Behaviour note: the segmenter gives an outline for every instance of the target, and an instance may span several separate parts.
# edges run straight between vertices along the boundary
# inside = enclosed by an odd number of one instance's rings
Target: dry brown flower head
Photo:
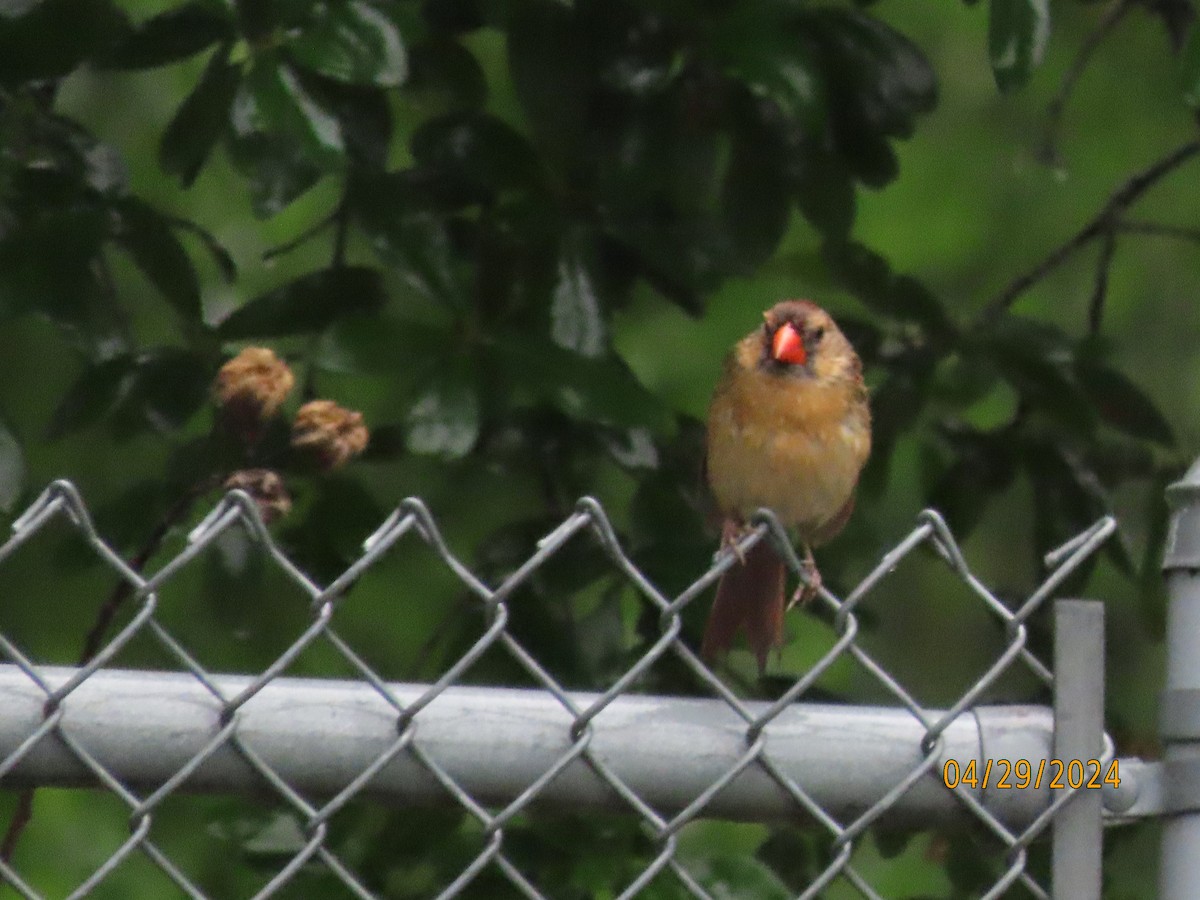
[[[242,490],[251,496],[256,502],[261,517],[267,525],[288,514],[292,507],[292,501],[283,480],[279,474],[269,469],[256,468],[236,471],[229,476],[224,483],[225,490]]]
[[[369,431],[360,412],[347,409],[330,400],[314,400],[303,405],[298,411],[293,425],[291,443],[294,448],[311,452],[322,470],[329,471],[340,467],[364,451],[369,441]]]
[[[233,432],[252,445],[261,434],[263,424],[275,414],[284,402],[294,386],[295,378],[288,365],[269,348],[259,347],[247,347],[220,368],[214,386],[216,399],[223,416]]]

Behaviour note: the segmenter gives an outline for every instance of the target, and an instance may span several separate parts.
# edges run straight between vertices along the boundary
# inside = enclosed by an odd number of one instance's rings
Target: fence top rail
[[[279,677],[239,704],[240,694],[255,683],[249,676],[212,676],[226,703],[187,673],[103,669],[76,686],[63,701],[60,727],[122,781],[137,789],[156,789],[199,756],[231,722],[241,740],[294,789],[320,796],[333,796],[385,754],[392,757],[373,777],[368,791],[382,798],[430,803],[448,799],[433,777],[403,748],[415,743],[473,797],[488,803],[508,803],[585,739],[591,752],[650,805],[663,814],[676,814],[741,761],[749,747],[746,724],[721,700],[625,694],[605,706],[580,737],[573,736],[574,717],[549,691],[455,685],[442,691],[404,727],[391,701],[407,707],[428,692],[425,684],[387,684],[390,701],[363,681]],[[763,729],[770,761],[836,816],[884,794],[922,761],[920,724],[904,708],[792,704]],[[1052,711],[1040,706],[989,706],[961,714],[945,732],[942,758],[961,766],[990,757],[1042,759],[1051,755]],[[706,807],[706,815],[749,821],[787,820],[801,811],[762,769],[747,765]],[[10,755],[42,723],[46,694],[17,666],[0,664],[0,758]],[[88,769],[61,743],[47,738],[5,774],[13,784],[79,784],[93,781]],[[243,791],[264,786],[255,770],[228,743],[210,753],[180,786],[183,791]],[[620,808],[621,801],[582,758],[577,757],[539,795],[545,804]],[[943,785],[940,764],[891,806],[890,821],[954,817],[965,809]],[[1050,803],[1049,789],[1037,791],[976,791],[977,798],[997,816],[1015,826],[1031,821]],[[44,666],[38,670],[51,691],[71,682],[78,669]],[[572,692],[571,697],[583,709],[601,695]]]

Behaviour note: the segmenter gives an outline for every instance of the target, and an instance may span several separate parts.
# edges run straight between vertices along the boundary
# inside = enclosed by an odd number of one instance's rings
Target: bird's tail
[[[735,564],[722,576],[704,634],[701,651],[704,658],[712,660],[728,651],[738,631],[744,628],[748,642],[758,661],[760,672],[764,671],[770,651],[782,644],[783,632],[785,577],[786,573],[784,563],[770,544],[764,539],[745,553],[744,562]]]

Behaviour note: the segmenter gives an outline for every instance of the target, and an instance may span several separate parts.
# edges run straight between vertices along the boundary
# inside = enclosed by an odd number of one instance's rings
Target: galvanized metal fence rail
[[[84,897],[134,854],[151,860],[186,897],[207,896],[194,877],[157,845],[153,822],[167,801],[208,792],[259,794],[287,808],[301,826],[299,844],[256,895],[282,895],[305,867],[322,866],[354,897],[379,896],[337,852],[330,837],[330,818],[353,803],[446,804],[463,809],[483,828],[482,848],[437,895],[457,897],[488,869],[528,898],[547,896],[513,859],[506,837],[515,819],[545,809],[608,809],[639,820],[656,852],[630,883],[611,886],[612,893],[630,898],[664,875],[695,897],[714,896],[678,851],[680,830],[703,817],[764,822],[804,821],[828,834],[830,852],[801,897],[821,897],[834,882],[869,898],[882,896],[855,860],[866,830],[883,822],[919,827],[958,822],[979,823],[992,835],[1003,859],[1002,871],[983,896],[1099,897],[1101,820],[1138,817],[1161,806],[1159,769],[1132,759],[1120,761],[1121,787],[1051,790],[1049,773],[1020,790],[946,785],[944,767],[999,760],[1082,761],[1059,779],[1075,785],[1090,759],[1108,765],[1113,751],[1103,732],[1103,610],[1098,603],[1054,599],[1055,659],[1040,659],[1028,646],[1027,621],[1054,598],[1064,580],[1114,532],[1114,520],[1104,518],[1049,556],[1044,581],[1019,604],[1006,603],[975,576],[942,519],[930,510],[845,598],[818,591],[838,635],[828,652],[773,703],[743,701],[681,638],[681,610],[711,587],[736,558],[727,551],[678,596],[666,596],[633,565],[598,502],[587,498],[499,584],[487,585],[449,551],[429,510],[418,500],[405,500],[365,542],[361,556],[329,585],[315,584],[277,546],[249,495],[231,491],[191,533],[185,550],[152,573],[135,572],[98,533],[76,488],[64,480],[51,485],[16,522],[0,553],[1,566],[52,522],[67,522],[132,590],[137,612],[82,668],[45,666],[0,632],[0,787],[92,786],[118,799],[129,812],[130,837],[70,894]],[[566,690],[506,627],[513,592],[571,541],[594,540],[658,615],[661,637],[601,694]],[[254,678],[207,672],[156,616],[159,593],[187,564],[231,529],[247,529],[263,551],[310,598],[311,623],[283,654]],[[859,641],[858,606],[902,559],[922,547],[930,547],[1004,630],[1004,650],[948,709],[926,709]],[[434,684],[385,682],[336,630],[337,613],[348,587],[406,537],[426,543],[487,613],[487,629]],[[890,706],[816,705],[805,697],[824,672],[844,657],[853,658],[887,694]],[[648,696],[631,691],[645,671],[669,654],[711,690],[711,700]],[[1055,707],[980,705],[980,698],[1011,667],[1023,667],[1054,691]],[[537,687],[531,689],[466,686],[461,678],[482,653],[505,651]],[[283,674],[300,654],[317,641],[327,642],[357,675],[349,680],[298,679]],[[153,638],[178,668],[173,673],[116,669],[111,662],[133,638]],[[773,540],[797,573],[802,568],[777,521],[765,512],[740,547]],[[1053,834],[1052,884],[1040,883],[1029,865],[1030,845]],[[0,880],[28,898],[42,895],[15,866],[0,860]]]

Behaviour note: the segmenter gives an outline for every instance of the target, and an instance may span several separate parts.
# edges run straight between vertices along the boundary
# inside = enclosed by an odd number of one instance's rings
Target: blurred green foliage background
[[[703,415],[725,351],[780,297],[810,296],[831,310],[859,348],[872,390],[877,442],[850,528],[819,557],[827,585],[843,593],[933,504],[947,516],[978,575],[1014,605],[1038,582],[1041,555],[1109,511],[1120,518],[1120,539],[1067,587],[1108,607],[1108,721],[1122,754],[1152,756],[1164,604],[1158,571],[1165,516],[1162,493],[1200,442],[1200,379],[1194,116],[1200,61],[1190,0],[1058,3],[1018,0],[958,4],[897,0],[869,3],[481,0],[230,3],[43,0],[0,12],[0,505],[10,521],[56,476],[76,482],[112,544],[153,570],[176,553],[230,471],[256,464],[282,473],[296,507],[272,528],[301,568],[328,583],[403,496],[426,501],[454,551],[492,585],[517,567],[584,494],[600,498],[632,557],[668,595],[684,589],[708,564],[716,544],[699,475]],[[659,636],[656,613],[583,541],[511,598],[511,632],[567,687],[607,687]],[[909,560],[863,604],[863,644],[925,705],[950,705],[1005,646],[998,624],[931,556]],[[365,574],[336,612],[336,629],[386,678],[433,680],[481,635],[487,622],[453,578],[414,540]],[[309,623],[305,598],[243,541],[231,538],[167,585],[158,618],[212,671],[261,672]],[[115,579],[67,530],[41,537],[0,565],[0,628],[40,663],[73,663]],[[299,832],[285,810],[229,799],[172,799],[156,819],[155,840],[214,897],[250,894],[280,868]],[[384,897],[430,896],[450,882],[485,842],[466,815],[362,807],[336,818],[338,852]],[[516,863],[552,896],[615,896],[656,852],[631,819],[521,819],[511,838]],[[684,861],[709,888],[740,897],[797,893],[828,861],[828,838],[813,826],[785,829],[699,822],[682,834]],[[885,897],[973,897],[1003,869],[1001,849],[982,832],[933,830],[915,837],[872,833],[854,862]],[[48,896],[68,893],[124,840],[125,808],[96,794],[40,791],[13,864]],[[208,388],[219,366],[244,345],[270,345],[293,365],[300,387],[266,439],[250,452],[221,434]],[[286,449],[286,420],[315,396],[361,411],[373,435],[366,455],[337,472],[314,472]],[[777,695],[834,643],[828,621],[798,613],[781,658],[760,681],[748,652],[736,651],[723,671],[748,696]],[[1150,823],[1109,834],[1106,897],[1146,897],[1156,828]],[[822,678],[813,698],[886,703],[868,673],[843,660]],[[138,857],[104,881],[98,896],[163,896],[169,882]],[[672,694],[703,690],[666,657],[636,689]],[[466,675],[472,683],[527,684],[513,662],[494,650]],[[1014,669],[985,701],[1045,701],[1031,674]],[[317,646],[290,673],[350,676],[335,654]],[[114,665],[173,666],[150,639],[137,639]],[[310,871],[291,888],[295,896],[338,896],[327,874]],[[698,644],[704,600],[685,609],[685,638]],[[471,887],[478,897],[511,891],[491,872]],[[1033,649],[1048,657],[1047,622],[1031,622]],[[662,875],[649,894],[679,896],[683,887]],[[858,896],[843,882],[827,896]]]

